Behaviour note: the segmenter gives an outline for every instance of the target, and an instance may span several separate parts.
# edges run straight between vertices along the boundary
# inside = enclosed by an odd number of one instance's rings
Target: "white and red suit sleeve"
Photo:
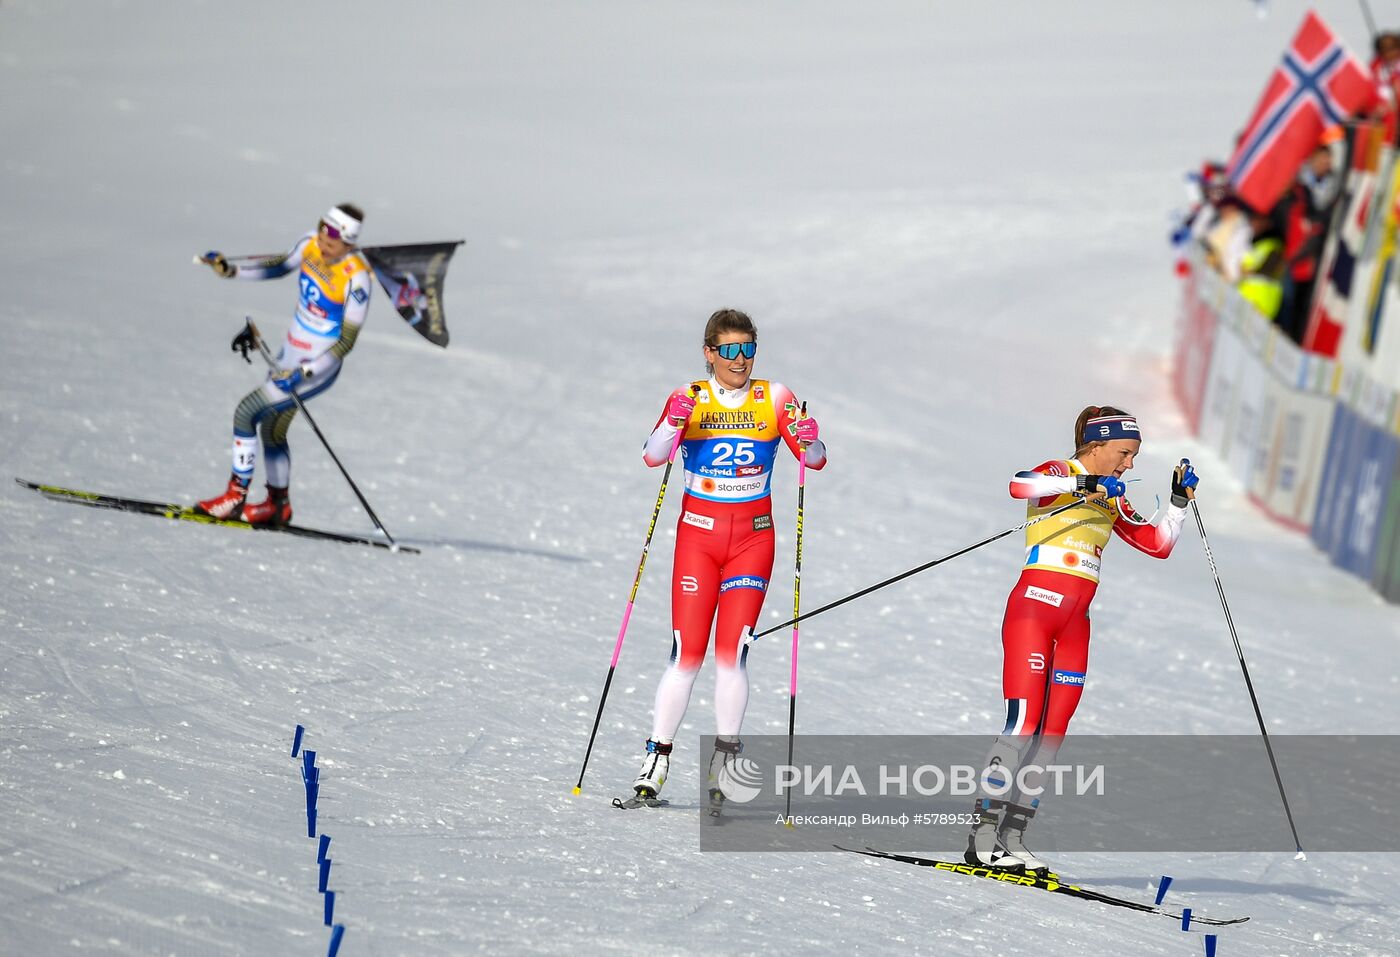
[[[1136,549],[1152,557],[1164,559],[1169,556],[1180,534],[1187,509],[1170,504],[1165,514],[1155,525],[1144,522],[1125,498],[1120,503],[1119,516],[1115,519],[1113,530],[1116,535]]]
[[[795,457],[801,452],[801,447],[790,428],[800,416],[801,404],[788,388],[776,381],[769,384],[773,407],[782,439]],[[827,462],[825,444],[819,439],[806,447],[806,467],[813,470],[821,470]]]
[[[666,419],[666,410],[673,398],[688,394],[688,387],[682,387],[673,391],[665,403],[655,426],[644,446],[644,460],[650,468],[665,464],[670,458],[679,429]]]
[[[1031,470],[1018,472],[1009,482],[1009,495],[1015,499],[1034,500],[1037,507],[1043,507],[1059,496],[1076,492],[1076,479],[1068,463],[1062,460],[1050,460]]]

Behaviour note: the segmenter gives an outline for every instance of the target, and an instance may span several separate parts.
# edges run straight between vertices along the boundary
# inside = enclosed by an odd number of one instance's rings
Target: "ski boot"
[[[622,809],[630,809],[640,807],[660,807],[670,803],[657,797],[665,782],[669,769],[670,756],[673,748],[673,743],[662,743],[648,738],[646,745],[646,755],[643,766],[633,784],[634,796],[626,801],[614,797],[613,806]]]
[[[1024,844],[1023,839],[1025,829],[1036,811],[1012,805],[1007,807],[998,836],[1008,858],[1013,858],[1019,862],[1024,872],[1044,878],[1052,873],[1049,865],[1035,856]]]
[[[966,863],[975,867],[983,867],[1019,873],[1025,869],[1020,860],[1009,853],[999,837],[1000,803],[994,804],[989,801],[979,801],[976,809],[977,819],[968,837],[968,845],[964,855]]]
[[[267,485],[268,496],[264,501],[244,504],[242,515],[243,520],[254,525],[267,525],[282,526],[291,522],[292,512],[287,488],[279,488]]]
[[[224,520],[241,520],[248,490],[248,482],[233,474],[230,478],[227,488],[221,495],[197,503],[195,511],[214,518]]]
[[[736,737],[726,737],[716,736],[708,773],[708,811],[710,816],[717,818],[721,816],[726,797],[720,785],[720,774],[734,775],[734,761],[743,748],[742,742]]]

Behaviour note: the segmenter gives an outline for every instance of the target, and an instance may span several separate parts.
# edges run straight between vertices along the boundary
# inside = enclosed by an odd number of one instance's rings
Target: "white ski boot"
[[[731,738],[717,736],[709,767],[707,780],[708,796],[708,809],[711,817],[720,817],[726,798],[720,784],[721,773],[726,773],[732,777],[734,773],[734,761],[743,749],[742,743],[737,737]]]
[[[983,801],[978,803],[976,810],[978,818],[969,835],[964,859],[970,866],[990,868],[1020,873],[1025,868],[1020,859],[1010,854],[1000,839],[998,831],[1001,805]]]
[[[1008,806],[1001,825],[999,836],[1000,842],[1005,851],[1006,859],[1014,859],[1019,862],[1024,872],[1044,877],[1052,872],[1049,865],[1035,856],[1024,844],[1024,832],[1035,811],[1016,806]]]
[[[633,784],[636,797],[641,802],[656,802],[669,772],[670,755],[673,749],[673,743],[663,743],[648,739],[646,743],[646,756],[643,766]]]

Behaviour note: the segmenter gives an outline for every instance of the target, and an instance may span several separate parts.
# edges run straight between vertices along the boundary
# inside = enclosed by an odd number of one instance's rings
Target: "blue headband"
[[[1085,423],[1082,438],[1083,444],[1108,441],[1116,439],[1131,439],[1140,440],[1141,437],[1136,419],[1131,416],[1116,415],[1091,418]]]

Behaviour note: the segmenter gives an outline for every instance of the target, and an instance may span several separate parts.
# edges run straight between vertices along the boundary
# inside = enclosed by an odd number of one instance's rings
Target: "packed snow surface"
[[[747,309],[762,333],[757,373],[791,385],[820,420],[832,462],[807,482],[803,597],[809,608],[1021,521],[1006,477],[1069,450],[1072,417],[1086,403],[1116,403],[1138,414],[1147,438],[1132,494],[1149,507],[1182,454],[1201,467],[1201,505],[1266,717],[1275,733],[1380,733],[1400,728],[1397,611],[1248,505],[1219,463],[1193,445],[1167,387],[1176,298],[1165,238],[1185,169],[1227,149],[1305,8],[1280,1],[1262,21],[1251,4],[608,3],[434,4],[7,0],[0,8],[0,272],[0,913],[0,954],[322,955],[328,946],[291,734],[302,723],[320,764],[319,829],[329,834],[343,955],[675,953],[1201,954],[1203,941],[1170,921],[841,854],[700,854],[694,804],[697,736],[712,729],[708,667],[678,742],[671,811],[619,813],[608,806],[635,774],[670,636],[667,582],[678,494],[669,495],[582,795],[571,794],[660,476],[639,455],[667,391],[700,372],[702,321],[720,305]],[[389,529],[422,556],[209,528],[52,503],[9,482],[10,477],[184,503],[214,494],[226,481],[232,406],[263,374],[228,352],[246,313],[279,332],[290,319],[294,283],[222,283],[190,255],[279,251],[342,199],[364,204],[366,244],[464,239],[445,286],[450,348],[427,345],[378,298],[340,381],[311,410]],[[805,624],[797,725],[809,734],[994,733],[1001,723],[999,623],[1021,550],[1012,538]],[[1112,546],[1096,611],[1090,685],[1072,728],[1082,733],[1254,733],[1257,729],[1196,531],[1191,526],[1168,563]],[[1098,890],[1148,899],[1157,875],[1173,874],[1176,903],[1251,922],[1221,932],[1219,955],[1397,955],[1396,855],[1063,855],[1059,868]],[[292,428],[296,520],[317,527],[368,532],[371,524],[307,426]],[[787,634],[754,647],[748,732],[786,731]],[[774,484],[779,556],[764,623],[787,617],[796,469],[783,461]],[[1322,11],[1358,50],[1368,43],[1358,8]],[[1257,813],[1279,814],[1273,781],[1261,779]]]

